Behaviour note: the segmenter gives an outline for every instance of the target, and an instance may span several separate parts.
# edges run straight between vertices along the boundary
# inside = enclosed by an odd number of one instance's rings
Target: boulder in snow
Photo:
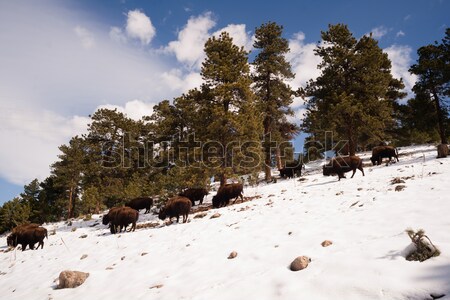
[[[333,244],[332,241],[328,240],[326,240],[321,243],[322,247],[327,247]]]
[[[308,265],[311,260],[311,259],[305,256],[299,256],[291,263],[290,268],[291,271],[297,271],[305,269]]]
[[[75,288],[79,286],[85,282],[89,275],[89,273],[82,272],[78,271],[73,271],[65,270],[60,273],[59,278],[59,282],[58,287],[59,289],[70,288]]]
[[[233,258],[237,257],[237,253],[238,252],[234,251],[233,252],[232,251],[228,257],[228,259],[235,259]]]

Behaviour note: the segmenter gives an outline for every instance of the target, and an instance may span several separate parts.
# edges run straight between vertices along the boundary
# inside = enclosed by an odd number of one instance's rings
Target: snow
[[[74,220],[72,226],[63,223],[43,224],[51,233],[42,250],[0,252],[0,298],[8,299],[245,299],[431,299],[430,293],[447,295],[441,299],[450,299],[450,183],[450,158],[437,160],[435,146],[416,146],[399,149],[400,162],[386,166],[365,166],[365,177],[358,170],[352,180],[347,172],[347,179],[337,180],[337,176],[326,177],[321,174],[320,166],[324,161],[309,163],[303,182],[298,179],[280,180],[276,183],[244,188],[246,197],[261,196],[250,201],[208,211],[205,218],[190,218],[190,223],[164,226],[155,215],[144,215],[141,210],[139,223],[158,222],[162,225],[156,228],[141,228],[133,232],[111,235],[107,227],[101,224],[101,215],[95,215],[91,221]],[[410,227],[416,230],[422,228],[441,252],[440,256],[421,262],[411,262],[404,259],[411,241],[404,231]],[[56,289],[58,274],[64,270],[76,270],[91,273],[85,283],[74,289]],[[312,260],[306,269],[296,272],[289,271],[290,264],[297,256],[309,256]],[[396,192],[391,180],[396,177],[404,177],[405,190]],[[0,250],[7,251],[5,235],[1,240]],[[334,243],[327,248],[320,245],[326,239]],[[238,253],[235,259],[227,259],[232,250]],[[368,165],[370,153],[360,155]],[[221,214],[220,218],[209,219],[216,212]],[[206,203],[213,197],[209,194]]]

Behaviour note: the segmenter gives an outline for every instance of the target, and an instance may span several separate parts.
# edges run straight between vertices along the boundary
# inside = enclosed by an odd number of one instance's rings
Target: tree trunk
[[[437,146],[437,150],[438,154],[437,158],[443,158],[447,157],[449,152],[448,145],[446,144],[440,144]]]
[[[277,169],[282,169],[281,153],[281,151],[279,147],[277,147],[276,150],[276,161]]]
[[[224,186],[226,184],[227,180],[226,174],[225,173],[221,173],[220,176],[220,187]]]
[[[441,140],[441,144],[447,144],[446,131],[445,132],[444,117],[443,112],[441,108],[440,101],[439,99],[436,91],[433,91],[434,104],[435,104],[437,115],[438,123],[438,127],[439,133]]]
[[[351,127],[348,131],[348,155],[351,156],[355,156],[356,154],[356,145],[355,140],[354,133]]]
[[[68,212],[68,219],[72,218],[73,216],[73,208],[72,210],[73,203],[72,205],[73,201],[73,187],[70,187],[69,197]]]

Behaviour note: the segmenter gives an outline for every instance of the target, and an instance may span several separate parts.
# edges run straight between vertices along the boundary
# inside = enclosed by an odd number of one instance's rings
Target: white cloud
[[[111,27],[109,34],[110,38],[114,41],[120,43],[125,43],[127,42],[127,38],[121,28],[117,27],[113,26],[115,27]]]
[[[156,31],[149,17],[142,12],[138,10],[128,11],[127,18],[126,31],[129,37],[136,38],[140,40],[142,44],[148,45],[156,34]]]
[[[162,74],[163,79],[165,80],[168,86],[175,90],[186,91],[200,86],[203,80],[199,72],[191,72],[184,74],[182,70],[176,68]]]
[[[371,31],[372,37],[375,39],[380,39],[385,35],[388,33],[388,29],[383,26],[378,26],[380,27],[373,28]],[[369,33],[365,34],[368,35],[369,35]]]
[[[76,26],[74,29],[74,31],[77,36],[81,41],[82,45],[85,49],[89,49],[95,46],[95,40],[93,34],[87,29],[81,26]]]
[[[55,162],[59,153],[58,146],[68,142],[71,137],[77,134],[81,134],[86,131],[87,126],[89,119],[84,117],[75,116],[71,117],[64,117],[53,112],[37,108],[11,106],[7,109],[3,108],[5,115],[0,118],[0,138],[3,142],[4,147],[0,147],[0,176],[10,182],[20,185],[25,184],[35,178],[41,180],[49,175],[49,164]]]
[[[3,147],[0,147],[0,178],[18,184],[25,184],[36,177],[42,179],[49,175],[49,165],[55,161],[59,153],[58,146],[68,143],[71,137],[84,131],[88,120],[86,116],[102,105],[112,104],[121,108],[129,117],[134,118],[150,114],[155,103],[164,99],[171,99],[185,91],[173,88],[172,82],[161,74],[174,67],[165,58],[141,49],[135,49],[131,43],[116,43],[110,35],[119,37],[119,41],[124,41],[121,28],[106,30],[108,25],[94,23],[74,10],[68,10],[58,1],[50,1],[39,4],[39,8],[17,1],[2,2],[0,12],[0,64],[2,68],[0,75],[0,138]],[[180,76],[188,81],[191,76]],[[178,88],[183,88],[182,84],[178,84]],[[126,102],[130,99],[141,99],[132,101]]]
[[[401,30],[396,33],[396,37],[406,36],[405,35],[405,33]]]
[[[204,45],[210,36],[208,32],[212,28],[217,24],[213,19],[211,11],[197,17],[191,17],[183,29],[178,34],[178,39],[175,41],[171,41],[164,50],[170,53],[174,53],[178,61],[187,65],[187,67],[200,69],[204,56]]]
[[[225,31],[229,33],[229,34],[233,39],[233,43],[239,46],[243,46],[246,51],[250,51],[253,47],[253,45],[255,38],[254,36],[250,36],[250,33],[246,31],[246,25],[244,24],[231,24],[213,33],[212,35],[217,37],[219,36],[221,32]]]
[[[143,116],[150,116],[153,112],[153,107],[157,103],[149,102],[144,102],[140,100],[136,99],[126,103],[124,106],[107,104],[105,105],[100,105],[96,110],[104,108],[114,110],[112,109],[117,109],[117,111],[123,113],[128,117],[134,120],[141,120]]]
[[[412,88],[417,80],[417,76],[410,74],[408,70],[413,63],[411,55],[412,51],[412,47],[401,45],[393,45],[383,50],[387,53],[392,63],[392,75],[398,79],[402,78],[405,85],[405,90],[410,98],[413,95]]]
[[[320,74],[320,72],[317,66],[321,61],[320,57],[319,57],[314,54],[314,50],[316,47],[316,43],[304,43],[305,37],[304,32],[297,32],[289,42],[290,52],[286,56],[287,60],[291,63],[292,69],[295,74],[295,79],[291,83],[292,87],[296,89],[300,87],[300,86],[304,87],[309,80],[317,78]]]

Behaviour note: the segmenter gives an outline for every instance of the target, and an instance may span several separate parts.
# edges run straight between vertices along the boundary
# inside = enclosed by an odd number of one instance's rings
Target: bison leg
[[[181,216],[177,215],[177,223],[179,223],[179,217]]]
[[[336,174],[338,174],[338,176],[339,180],[338,178],[339,182],[341,178],[346,178],[344,174],[345,173],[340,172]]]
[[[183,223],[186,223],[188,218],[188,214],[184,214],[183,217]]]
[[[38,246],[41,246],[41,250],[42,248],[43,250],[44,242],[43,240],[39,242],[37,249],[40,247]]]
[[[22,251],[25,251],[25,249],[27,245],[28,244],[21,244]]]
[[[150,207],[146,208],[146,211],[144,212],[144,214],[148,214],[150,211]]]

